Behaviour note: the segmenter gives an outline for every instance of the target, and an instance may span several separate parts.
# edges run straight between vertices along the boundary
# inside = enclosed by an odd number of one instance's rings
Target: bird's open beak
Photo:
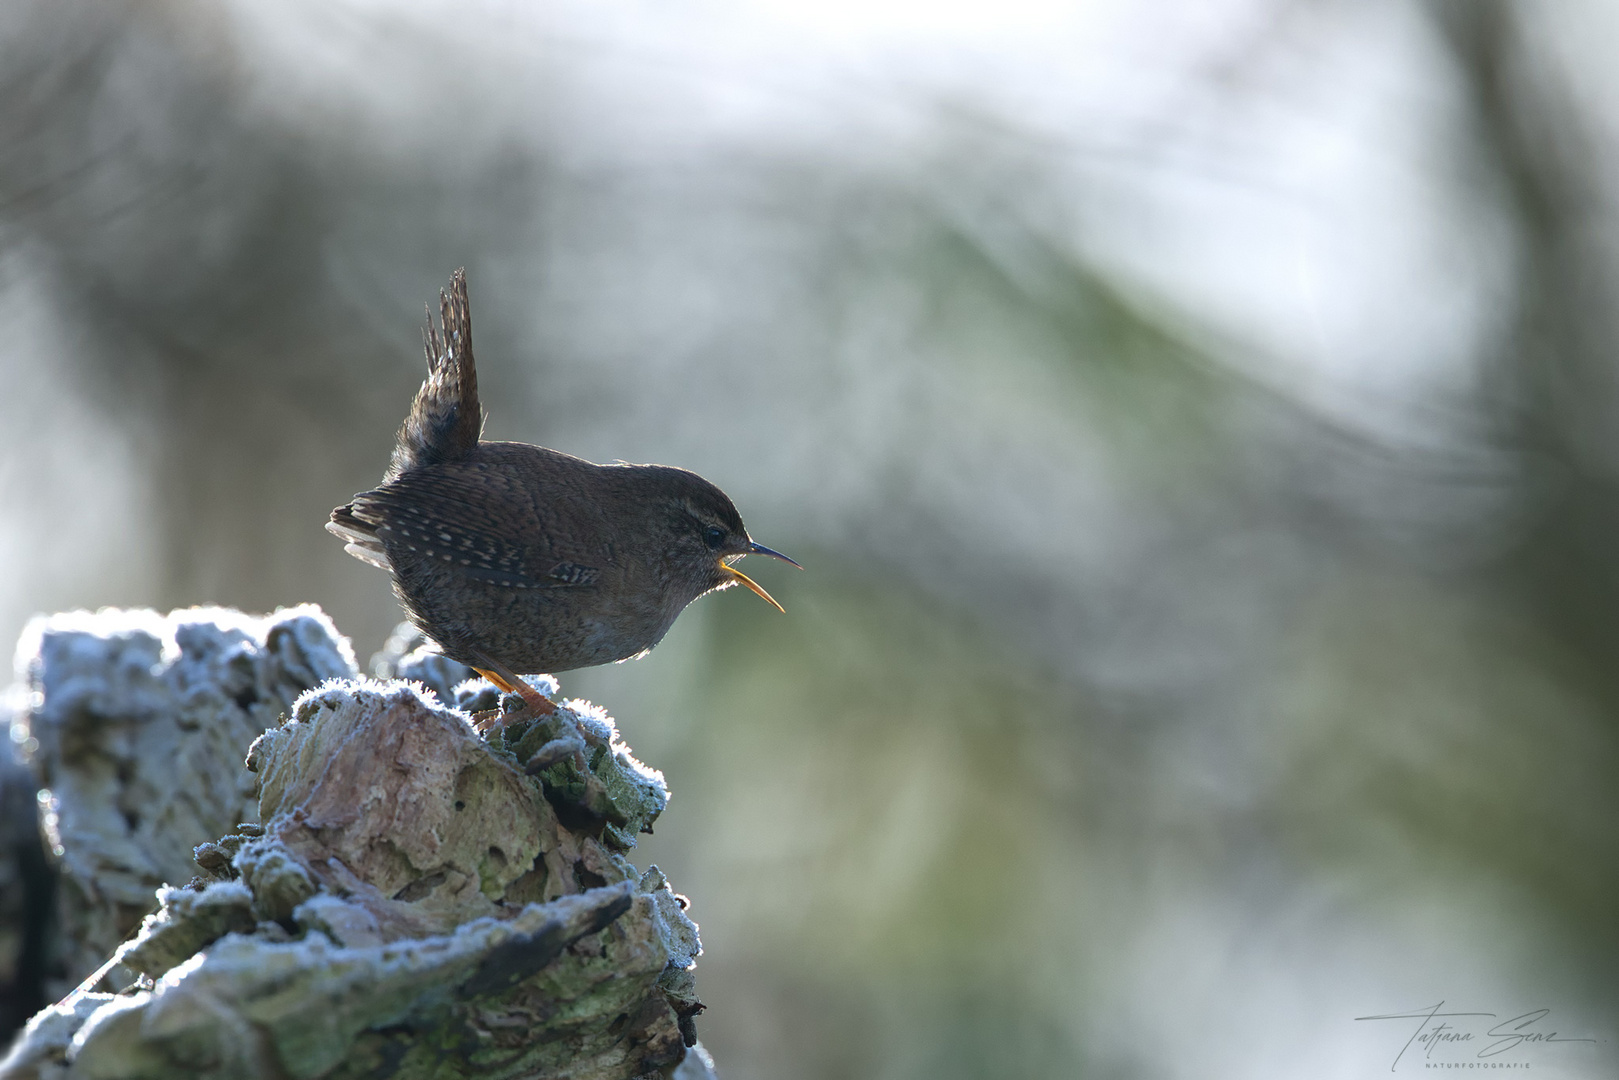
[[[765,590],[741,571],[728,564],[722,559],[719,564],[722,571],[734,580],[749,589],[784,613],[785,609]],[[750,549],[742,554],[760,554],[769,555],[802,569],[801,565],[785,555],[759,544],[750,542]]]
[[[784,613],[785,609],[759,585],[739,570],[721,561],[719,565],[721,570],[731,578],[749,589]]]

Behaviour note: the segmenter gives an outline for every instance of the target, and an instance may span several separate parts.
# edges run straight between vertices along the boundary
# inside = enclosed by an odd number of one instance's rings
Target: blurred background
[[[13,0],[0,25],[0,641],[37,612],[108,605],[323,605],[365,657],[401,618],[383,574],[352,560],[322,528],[328,509],[377,481],[419,378],[422,303],[467,266],[490,437],[696,469],[732,494],[755,537],[809,567],[750,566],[788,616],[737,589],[699,602],[646,660],[564,676],[563,690],[601,702],[675,795],[635,862],[661,864],[703,927],[701,1032],[727,1078],[1382,1076],[1408,1032],[1353,1018],[1436,1005],[1501,1015],[1551,1008],[1550,1029],[1600,1040],[1517,1051],[1543,1077],[1612,1075],[1619,997],[1619,76],[1612,61],[1619,9],[1595,0],[1273,0],[956,4],[360,0],[121,3]]]

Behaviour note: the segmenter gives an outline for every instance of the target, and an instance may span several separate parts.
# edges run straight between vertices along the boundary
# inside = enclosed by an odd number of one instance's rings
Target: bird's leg
[[[571,757],[586,786],[587,801],[594,802],[607,799],[607,795],[599,780],[589,768],[585,752],[587,745],[585,731],[576,718],[572,718],[572,730],[553,739],[540,748],[526,764],[526,769],[531,775],[542,771],[558,761]],[[474,670],[504,691],[521,695],[527,708],[536,715],[552,715],[558,713],[556,705],[537,692],[523,680],[483,652],[475,651],[472,655],[476,662]],[[480,732],[486,732],[497,723],[505,723],[499,713],[485,723],[475,724]]]
[[[498,671],[474,667],[475,671],[506,693],[514,693],[520,695],[528,708],[541,715],[549,714],[556,711],[556,705],[521,679],[510,678]]]
[[[475,654],[473,670],[504,692],[517,694],[522,698],[526,708],[536,716],[552,714],[557,711],[556,705],[542,695],[526,682],[486,654],[480,652]],[[480,731],[487,731],[499,718],[498,712],[496,717],[476,725]]]

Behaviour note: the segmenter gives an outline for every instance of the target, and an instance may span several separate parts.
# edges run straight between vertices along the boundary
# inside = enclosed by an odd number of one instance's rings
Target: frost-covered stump
[[[16,661],[22,711],[13,729],[46,802],[40,809],[44,830],[60,864],[58,964],[62,970],[48,989],[58,997],[96,969],[154,906],[153,890],[165,883],[185,883],[195,872],[191,848],[257,818],[254,778],[243,767],[246,748],[258,734],[288,713],[299,695],[327,679],[357,676],[352,650],[319,608],[305,605],[262,618],[217,608],[180,610],[166,617],[150,611],[78,612],[35,619],[21,636]]]
[[[117,968],[140,978],[121,994],[79,991],[35,1018],[7,1061],[7,1074],[47,1077],[371,1077],[633,1077],[654,1073],[705,1076],[700,1054],[685,1053],[698,1004],[690,972],[699,949],[695,928],[656,868],[640,875],[623,854],[667,802],[661,777],[635,762],[603,714],[576,705],[585,735],[584,772],[556,746],[572,727],[556,719],[516,723],[487,743],[472,730],[464,713],[443,708],[411,684],[334,680],[298,698],[289,721],[264,732],[245,757],[258,786],[258,818],[197,847],[190,885],[158,890],[161,907],[116,954]],[[495,702],[486,688],[476,703]]]

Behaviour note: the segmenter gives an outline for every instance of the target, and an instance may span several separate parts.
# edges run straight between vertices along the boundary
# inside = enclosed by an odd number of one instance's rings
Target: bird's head
[[[716,486],[690,471],[660,466],[654,468],[652,482],[665,511],[663,516],[668,528],[668,546],[666,554],[679,578],[693,590],[693,597],[740,583],[780,610],[782,606],[760,586],[732,564],[748,554],[768,555],[798,567],[796,560],[752,541],[731,499]]]

